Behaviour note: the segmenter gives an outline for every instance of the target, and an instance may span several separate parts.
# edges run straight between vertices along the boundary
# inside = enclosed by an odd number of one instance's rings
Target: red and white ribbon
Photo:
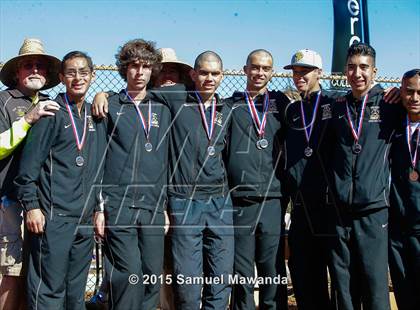
[[[310,139],[314,125],[318,109],[321,95],[321,91],[319,91],[317,95],[315,106],[314,108],[311,122],[307,126],[306,121],[302,99],[300,103],[301,109],[302,120],[304,128],[305,135],[308,145],[310,140]],[[309,133],[308,131],[309,128]]]
[[[368,95],[366,94],[363,100],[362,104],[361,113],[358,124],[357,131],[356,130],[353,123],[351,119],[350,111],[349,110],[348,104],[346,101],[347,116],[350,127],[354,138],[357,143],[359,139],[362,131],[362,129],[364,116],[366,105],[368,99]]]
[[[128,92],[129,91],[125,90],[127,96],[134,105],[138,114],[146,137],[146,140],[149,141],[149,138],[151,126],[151,102],[149,99],[148,104],[148,119],[147,123],[139,107],[138,106],[128,93]]]
[[[84,121],[84,125],[82,137],[80,140],[79,136],[74,118],[71,110],[70,105],[67,94],[66,93],[64,97],[66,102],[66,107],[69,115],[74,136],[76,141],[76,145],[79,152],[81,151],[84,145],[86,136],[87,120],[87,110],[85,106]]]
[[[413,133],[416,131],[418,131],[417,139],[416,143],[416,147],[413,155],[413,152],[412,154],[411,139],[412,135],[411,128],[411,123],[410,123],[408,115],[407,116],[406,125],[406,129],[407,143],[409,151],[411,162],[412,167],[415,168],[417,162],[418,148],[420,137],[420,125],[419,123]]]
[[[198,92],[195,92],[199,104],[199,108],[202,120],[203,126],[206,132],[209,141],[211,141],[213,135],[215,122],[216,118],[216,100],[214,97],[211,104],[211,117],[210,124],[207,123],[207,119],[205,113],[205,108],[200,95]]]
[[[267,91],[265,93],[264,100],[263,113],[262,118],[261,120],[259,116],[253,100],[248,92],[249,91],[245,91],[245,96],[248,108],[259,136],[260,137],[264,136],[265,128],[267,120],[267,113],[269,106],[269,95]]]

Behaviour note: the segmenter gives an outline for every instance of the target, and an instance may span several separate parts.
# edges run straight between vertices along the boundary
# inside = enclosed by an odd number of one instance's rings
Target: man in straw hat
[[[179,60],[178,59],[174,49],[170,48],[161,48],[157,51],[162,55],[162,68],[154,82],[152,86],[158,87],[167,86],[171,86],[177,83],[181,83],[186,85],[188,87],[192,87],[193,83],[189,74],[189,72],[194,69],[186,63]]]
[[[0,309],[18,309],[25,299],[22,295],[25,290],[23,288],[24,282],[22,266],[23,259],[22,250],[22,234],[21,230],[22,216],[22,209],[16,201],[16,191],[13,185],[13,180],[17,172],[22,148],[22,143],[30,127],[43,116],[52,115],[59,109],[58,104],[49,100],[47,96],[38,91],[53,87],[59,83],[58,73],[61,60],[45,53],[42,42],[37,39],[25,39],[18,55],[5,63],[0,73],[0,81],[9,88],[0,92],[0,183],[1,187],[0,240],[1,253],[0,264],[0,273],[2,277],[0,288]]]
[[[186,87],[193,87],[193,80],[192,82],[189,72],[194,69],[189,65],[179,60],[178,59],[174,49],[170,48],[161,48],[157,51],[162,55],[162,62],[161,60],[162,67],[154,84],[155,87],[171,86],[180,83],[188,86]],[[164,283],[160,292],[160,305],[164,310],[175,309],[172,286]],[[165,239],[164,262],[164,272],[165,276],[171,274],[172,270],[172,257],[170,253],[170,239],[167,235]],[[169,218],[165,211],[166,219],[166,224],[169,225]],[[168,225],[165,229],[166,233],[168,229]]]

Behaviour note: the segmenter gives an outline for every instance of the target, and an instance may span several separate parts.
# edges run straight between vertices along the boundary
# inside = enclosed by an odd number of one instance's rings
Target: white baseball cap
[[[304,49],[298,51],[293,55],[291,60],[291,64],[288,65],[283,68],[286,69],[291,69],[295,66],[306,67],[311,67],[315,68],[322,69],[322,61],[321,56],[316,52],[308,49]]]

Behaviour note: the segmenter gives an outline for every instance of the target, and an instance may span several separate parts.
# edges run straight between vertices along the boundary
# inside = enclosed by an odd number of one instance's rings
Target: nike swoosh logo
[[[66,129],[70,127],[72,125],[70,124],[66,125],[63,127]]]
[[[183,105],[187,107],[195,106],[198,104],[193,104],[195,103],[191,104],[185,103]]]
[[[119,116],[124,114],[126,112],[117,112],[116,114]]]
[[[397,138],[402,136],[404,134],[396,134],[395,137]]]
[[[294,118],[293,117],[293,121],[296,121],[301,118],[299,116]]]
[[[237,106],[233,106],[232,109],[232,110],[236,109],[240,107],[238,104]]]
[[[340,115],[339,118],[340,119],[346,116],[344,115]]]
[[[383,227],[381,228],[386,228],[388,225],[388,223],[380,225]]]

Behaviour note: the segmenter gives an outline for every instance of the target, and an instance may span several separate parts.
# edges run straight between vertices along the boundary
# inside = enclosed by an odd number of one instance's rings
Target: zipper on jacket
[[[349,201],[349,205],[352,205],[353,203],[354,192],[355,182],[355,174],[356,160],[358,155],[354,154],[352,154],[352,179],[350,189]]]
[[[51,148],[49,156],[50,158],[50,191],[51,195],[50,200],[50,220],[52,220],[53,216],[53,197],[53,191],[52,187],[53,181],[52,182],[53,174],[53,161],[52,154],[52,150]]]
[[[200,134],[198,129],[196,132],[195,139],[196,145],[197,147],[195,148],[196,152],[194,152],[195,156],[195,160],[192,163],[192,174],[191,183],[192,187],[190,189],[187,185],[187,193],[188,197],[193,198],[194,193],[195,195],[198,179],[197,181],[198,173],[199,169],[197,164],[199,156],[200,145],[199,144],[200,140],[199,136]]]
[[[352,205],[353,203],[354,194],[355,182],[355,171],[357,158],[358,154],[354,154],[353,151],[354,150],[351,150],[352,158],[352,168],[351,177],[352,177],[350,189],[349,198],[349,205]],[[358,117],[357,105],[355,105],[356,122],[354,123],[357,123]],[[353,146],[355,142],[353,137],[352,136],[353,144]],[[365,120],[362,120],[362,124],[363,122]]]
[[[137,174],[139,163],[140,154],[142,150],[141,150],[139,146],[140,141],[139,143],[141,133],[140,132],[138,128],[135,137],[135,145],[134,150],[135,148],[134,156],[132,173],[131,178],[131,184],[135,183],[134,184],[134,191],[132,199],[132,206],[135,207],[135,203],[138,193],[138,183]]]

